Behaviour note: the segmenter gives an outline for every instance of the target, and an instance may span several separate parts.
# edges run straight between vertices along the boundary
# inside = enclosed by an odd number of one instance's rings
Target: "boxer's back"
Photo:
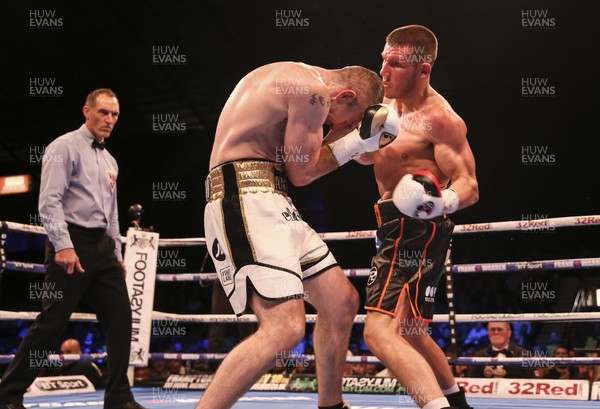
[[[251,158],[272,160],[276,161],[276,147],[283,147],[283,142],[288,113],[288,99],[298,95],[303,90],[307,90],[311,85],[320,80],[317,73],[309,66],[299,63],[281,62],[262,66],[251,72],[240,81],[228,99],[222,111],[218,123],[210,163],[211,168],[228,161]]]

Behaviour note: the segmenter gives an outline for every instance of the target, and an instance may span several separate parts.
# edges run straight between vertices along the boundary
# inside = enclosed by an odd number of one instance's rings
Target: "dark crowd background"
[[[107,147],[120,164],[118,187],[121,230],[124,235],[129,224],[127,208],[137,202],[145,208],[142,226],[153,226],[163,238],[203,237],[204,180],[219,112],[238,80],[254,68],[275,61],[300,61],[329,68],[358,64],[378,71],[386,35],[396,27],[421,23],[436,32],[440,52],[432,73],[431,85],[445,97],[468,125],[468,139],[476,159],[481,201],[451,216],[457,224],[599,214],[597,108],[598,74],[594,62],[600,34],[597,22],[600,6],[595,1],[397,1],[368,5],[343,1],[247,1],[243,2],[195,1],[112,1],[88,2],[5,2],[1,3],[3,58],[0,80],[3,119],[0,134],[0,175],[31,174],[33,182],[32,193],[0,197],[0,219],[37,225],[37,187],[41,166],[35,155],[57,136],[79,127],[84,120],[80,109],[89,90],[108,86],[120,96],[121,116]],[[493,313],[597,311],[596,289],[600,284],[598,269],[454,275],[457,313]],[[373,203],[379,199],[371,168],[352,163],[304,188],[293,188],[291,195],[304,219],[319,232],[375,229]],[[598,226],[524,232],[482,233],[454,236],[452,262],[461,263],[600,257]],[[528,348],[544,348],[551,343],[565,343],[571,348],[597,345],[600,335],[598,323],[531,323],[518,326],[518,341]],[[154,310],[191,314],[210,313],[211,283],[157,283]],[[0,282],[0,310],[31,311],[41,306],[29,300],[29,282],[43,280],[40,275],[5,271]],[[329,244],[343,268],[367,268],[375,248],[370,239]],[[160,252],[164,272],[199,272],[206,254],[203,246]],[[183,338],[161,337],[153,339],[153,350],[206,351],[207,326],[190,324]],[[9,260],[42,262],[43,237],[10,233],[6,246]],[[71,323],[65,337],[77,337],[91,353],[104,348],[103,337],[94,324]],[[0,326],[0,354],[13,353],[30,322],[1,321]],[[522,297],[522,285],[536,281],[554,292],[555,296],[533,301]],[[52,95],[31,95],[31,78],[45,78],[61,88]],[[52,28],[31,27],[31,19],[41,15],[34,10],[51,10],[61,26]],[[447,324],[433,324],[433,335],[445,348],[450,345]],[[460,324],[458,341],[463,352],[475,347],[465,341],[474,324]],[[351,349],[365,353],[360,324],[353,333]],[[447,302],[442,281],[437,295],[437,312],[447,312]],[[301,20],[295,28],[282,28],[280,19],[294,14]],[[179,63],[155,64],[167,48]],[[156,131],[157,126],[171,121],[175,132]],[[229,332],[225,349],[236,343],[237,331]],[[366,279],[352,279],[363,296]],[[536,151],[540,155],[533,161],[522,155]],[[528,90],[531,81],[544,86]],[[209,261],[203,271],[213,271]]]

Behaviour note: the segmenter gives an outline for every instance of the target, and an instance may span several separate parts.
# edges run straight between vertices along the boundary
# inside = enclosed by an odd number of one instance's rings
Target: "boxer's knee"
[[[304,337],[306,324],[303,301],[299,300],[292,300],[280,303],[268,309],[261,310],[258,315],[260,315],[259,325],[257,333],[261,334],[265,339],[272,340],[274,347],[278,350],[284,350],[296,347]]]
[[[288,323],[283,324],[278,328],[274,339],[279,340],[277,343],[277,350],[290,350],[295,348],[303,339],[305,335],[305,331],[306,323],[304,319],[300,320],[292,320]]]
[[[331,306],[327,311],[327,316],[330,317],[331,321],[335,324],[342,327],[353,326],[359,307],[359,301],[360,301],[358,293],[350,283],[349,285],[341,287],[339,293],[332,301]]]
[[[368,315],[365,323],[363,335],[366,344],[369,349],[374,352],[379,350],[379,348],[382,342],[385,342],[386,332],[386,326],[381,325],[377,317],[372,315]]]
[[[424,345],[430,341],[431,330],[428,322],[418,319],[414,318],[410,318],[404,323],[399,326],[399,332],[402,337],[412,346],[416,348]]]
[[[339,304],[338,318],[342,324],[346,325],[353,325],[359,306],[359,297],[358,293],[353,286],[351,286],[345,293]]]

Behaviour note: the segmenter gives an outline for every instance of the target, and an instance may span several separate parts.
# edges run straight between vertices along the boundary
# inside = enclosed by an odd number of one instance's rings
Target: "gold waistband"
[[[283,164],[276,163],[268,161],[246,160],[225,163],[211,170],[205,181],[206,195],[207,202],[224,198],[226,188],[240,195],[250,193],[269,192],[287,195],[287,188],[288,184]],[[231,176],[235,175],[235,179]]]

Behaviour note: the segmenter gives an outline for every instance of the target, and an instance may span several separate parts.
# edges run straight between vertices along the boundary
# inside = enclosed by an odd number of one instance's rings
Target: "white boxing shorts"
[[[247,305],[248,295],[252,291],[264,299],[271,300],[304,299],[303,280],[310,279],[338,264],[321,237],[301,218],[287,193],[287,181],[282,164],[261,160],[241,160],[222,164],[211,171],[206,181],[207,203],[204,216],[204,222],[207,248],[210,253],[221,283],[236,315],[242,315]]]

